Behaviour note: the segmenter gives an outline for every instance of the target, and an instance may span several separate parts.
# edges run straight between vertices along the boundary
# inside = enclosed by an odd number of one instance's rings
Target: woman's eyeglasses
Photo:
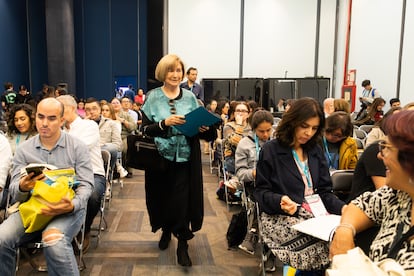
[[[247,113],[250,111],[243,109],[236,109],[235,112],[242,113]]]
[[[392,148],[396,148],[390,144],[385,142],[386,141],[380,141],[378,144],[379,147],[379,151],[383,157],[385,156],[384,151],[387,147],[388,150]]]
[[[176,114],[175,101],[176,100],[170,99],[168,103],[170,107],[170,113],[172,114]]]

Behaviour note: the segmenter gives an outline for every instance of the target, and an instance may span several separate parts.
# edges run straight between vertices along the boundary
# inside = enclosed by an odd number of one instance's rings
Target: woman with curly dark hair
[[[27,104],[15,104],[11,109],[8,115],[7,122],[8,129],[7,132],[7,137],[9,141],[13,154],[15,153],[17,147],[22,143],[37,133],[35,125],[35,109],[31,105]]]

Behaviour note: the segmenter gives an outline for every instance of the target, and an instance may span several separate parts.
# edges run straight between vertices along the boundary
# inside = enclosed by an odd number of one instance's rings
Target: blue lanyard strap
[[[312,183],[310,177],[309,167],[307,162],[306,161],[302,162],[299,157],[297,153],[294,149],[292,149],[292,153],[297,163],[298,164],[305,175],[307,181],[307,185],[310,190],[312,187]]]
[[[325,137],[323,137],[323,141],[324,147],[326,154],[327,157],[329,162],[329,168],[335,168],[336,166],[336,162],[338,157],[337,154],[333,154],[334,158],[332,161],[332,158],[331,153],[329,151],[327,141]]]
[[[261,147],[260,147],[258,138],[256,134],[254,134],[254,138],[256,151],[256,162],[259,158],[259,155]]]
[[[18,146],[20,142],[21,135],[19,133],[16,138],[16,146]]]

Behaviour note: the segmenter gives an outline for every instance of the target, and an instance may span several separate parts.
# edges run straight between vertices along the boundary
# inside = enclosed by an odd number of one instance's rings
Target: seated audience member
[[[391,100],[390,98],[389,104],[390,102],[390,106],[391,108],[396,107],[400,107],[401,105],[399,98],[392,98]]]
[[[117,157],[117,153],[122,150],[122,142],[121,138],[120,129],[116,122],[109,118],[105,118],[102,114],[101,107],[97,99],[93,98],[88,98],[85,105],[86,119],[89,119],[97,123],[99,128],[100,140],[99,144],[100,144],[102,150],[107,150],[111,155],[111,162],[110,166],[112,170],[114,170]]]
[[[381,120],[377,122],[368,134],[367,137],[365,144],[365,147],[376,141],[384,139],[385,135],[383,131],[383,129],[382,124],[387,117],[393,114],[402,110],[402,108],[400,107],[392,107],[391,109],[387,111]]]
[[[86,114],[85,107],[85,101],[83,99],[79,99],[77,102],[77,113],[82,119],[85,118]]]
[[[28,90],[27,89],[25,85],[20,85],[19,88],[19,90],[16,96],[15,103],[16,104],[23,104],[25,103],[30,105],[34,107],[35,103],[32,96]]]
[[[340,98],[342,99],[334,99],[334,111],[343,111],[350,115],[351,111],[351,110],[349,102],[344,99]]]
[[[323,102],[323,112],[324,110],[325,117],[327,117],[332,113],[335,111],[334,108],[334,98],[326,98]]]
[[[121,104],[122,110],[130,115],[130,116],[134,119],[135,125],[138,120],[138,115],[132,108],[132,103],[129,97],[124,96],[121,100]]]
[[[102,103],[102,100],[101,102],[101,112],[103,117],[112,120],[115,124],[115,125],[119,130],[120,134],[121,132],[121,125],[120,121],[117,120],[113,106],[109,103]],[[119,177],[123,178],[127,176],[128,175],[128,171],[123,167],[121,163],[118,159],[118,157],[117,157],[115,165],[116,165],[116,170],[119,175]],[[121,143],[121,150],[123,146],[123,143]],[[122,140],[122,135],[121,137],[121,142]]]
[[[3,192],[9,172],[11,165],[12,153],[10,145],[5,136],[1,133],[0,134],[0,203],[2,203],[3,196]]]
[[[358,151],[356,142],[352,137],[353,127],[350,116],[347,112],[339,111],[331,114],[326,120],[325,132],[322,139],[325,156],[330,170],[335,170],[354,169],[358,159]]]
[[[262,235],[267,246],[271,249],[276,249],[280,245],[280,237],[284,234],[274,231],[273,223],[278,215],[288,215],[305,219],[311,214],[306,209],[306,197],[312,195],[318,195],[329,213],[340,215],[346,205],[333,194],[331,180],[328,167],[322,149],[317,145],[322,133],[325,123],[325,116],[318,102],[311,98],[302,98],[295,101],[289,111],[284,114],[283,118],[278,125],[276,138],[264,144],[261,151],[256,171],[256,187],[254,191],[254,196],[257,201],[262,212],[261,220],[263,225],[263,231]],[[300,273],[315,273],[311,275],[324,275],[320,270],[308,272],[301,271]],[[325,262],[329,260],[320,260],[320,256],[313,256],[315,263]]]
[[[111,104],[115,112],[116,119],[121,123],[121,136],[123,144],[122,147],[122,155],[123,165],[125,166],[126,159],[127,145],[127,136],[133,133],[137,128],[136,120],[130,115],[126,112],[122,110],[120,99],[114,98],[111,100]],[[132,170],[129,170],[127,176],[128,178],[132,177]]]
[[[382,110],[385,104],[385,100],[382,98],[375,98],[372,103],[372,104],[367,107],[367,112],[365,116],[359,119],[358,117],[354,124],[359,126],[364,124],[367,125],[372,125],[379,121],[383,116],[384,112]]]
[[[264,144],[269,140],[272,135],[273,116],[269,111],[263,110],[257,110],[252,117],[251,123],[252,131],[249,132],[248,136],[242,138],[239,143],[236,150],[235,157],[236,176],[244,185],[247,194],[252,201],[255,201],[253,195],[255,178],[256,176],[256,164],[258,160],[260,150]],[[248,232],[243,242],[239,246],[240,249],[250,254],[254,254],[257,240],[257,233],[258,228],[256,211],[253,204],[253,206],[249,206],[248,219]],[[269,267],[273,268],[274,264]],[[272,257],[272,261],[276,260]]]
[[[7,122],[8,128],[7,133],[7,137],[11,147],[13,154],[19,146],[24,142],[35,135],[36,135],[35,116],[35,111],[33,107],[27,104],[18,104],[11,107]]]
[[[77,113],[77,104],[75,99],[70,95],[63,95],[56,98],[64,105],[64,111],[65,129],[67,133],[79,139],[87,145],[91,161],[90,165],[92,168],[94,176],[94,185],[91,196],[88,201],[85,225],[85,237],[83,250],[86,252],[89,247],[89,239],[91,226],[95,217],[99,211],[102,198],[106,188],[106,182],[103,162],[100,145],[100,135],[98,125],[90,120],[80,118]]]
[[[142,105],[144,103],[145,99],[145,95],[143,89],[138,89],[137,93],[134,97],[134,102],[136,103],[140,103]]]
[[[235,154],[236,148],[240,140],[245,136],[247,136],[251,128],[248,121],[250,110],[249,106],[244,102],[238,102],[235,105],[234,114],[234,118],[229,120],[229,122],[223,127],[224,149],[225,164],[226,168],[229,173],[234,174],[235,172]]]
[[[371,192],[376,190],[380,188],[385,185],[385,167],[383,161],[378,158],[377,156],[379,152],[378,147],[379,141],[375,141],[367,147],[361,155],[359,159],[355,168],[352,183],[351,191],[347,201],[349,202],[365,192],[369,191]],[[384,135],[383,139],[386,137]]]
[[[369,256],[375,263],[389,257],[393,258],[406,270],[414,270],[414,253],[412,249],[412,243],[408,237],[397,247],[394,256],[388,255],[394,244],[408,231],[412,228],[413,222],[412,206],[414,190],[413,180],[414,176],[414,164],[411,159],[414,154],[414,128],[408,127],[414,120],[414,112],[408,111],[401,111],[391,116],[385,121],[384,128],[387,137],[384,141],[379,143],[379,152],[378,157],[382,159],[387,170],[386,175],[386,185],[376,191],[365,193],[353,200],[343,212],[340,224],[336,229],[330,248],[331,255],[343,254],[355,246],[354,239],[355,234],[375,225],[379,225],[380,229],[370,247]]]
[[[24,176],[20,173],[29,163],[46,163],[51,164],[61,169],[71,167],[75,169],[78,185],[75,190],[75,197],[71,200],[64,198],[59,202],[42,209],[42,214],[54,217],[41,232],[44,256],[45,256],[49,275],[79,275],[78,266],[71,243],[80,230],[85,217],[87,202],[93,188],[93,172],[90,165],[90,158],[86,145],[80,140],[61,131],[64,122],[63,115],[63,105],[54,98],[47,98],[40,101],[37,107],[36,118],[36,124],[39,134],[29,139],[17,149],[13,159],[13,167],[11,175],[10,193],[15,201],[23,202],[28,200],[37,180],[42,180],[45,176],[41,174],[35,177],[33,172]],[[16,251],[22,240],[27,240],[37,233],[25,234],[25,229],[19,212],[14,212],[0,226],[0,275],[14,275],[16,267]]]

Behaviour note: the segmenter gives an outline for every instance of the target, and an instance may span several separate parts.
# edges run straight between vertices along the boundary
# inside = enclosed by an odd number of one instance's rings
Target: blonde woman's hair
[[[166,76],[169,71],[174,69],[178,63],[181,65],[182,69],[182,76],[181,81],[184,77],[185,67],[183,62],[177,55],[173,54],[168,54],[161,58],[161,59],[158,63],[155,70],[155,77],[158,81],[163,82],[164,82]]]

